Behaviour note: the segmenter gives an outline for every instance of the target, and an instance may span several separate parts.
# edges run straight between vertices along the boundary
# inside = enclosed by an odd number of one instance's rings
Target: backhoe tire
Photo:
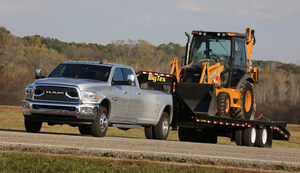
[[[143,128],[145,129],[144,130],[146,139],[153,139],[153,127],[151,126],[147,126]]]
[[[153,126],[153,135],[154,139],[165,140],[167,139],[169,132],[169,127],[170,121],[168,113],[164,112],[163,113],[160,119],[160,120],[157,125]]]
[[[27,132],[36,133],[40,132],[40,130],[42,126],[42,122],[40,121],[36,121],[30,120],[26,118],[24,118],[24,120],[25,128]]]
[[[95,119],[92,123],[91,127],[92,135],[96,137],[104,137],[106,133],[108,126],[108,113],[106,108],[100,105],[98,114]]]
[[[247,81],[245,81],[239,88],[241,95],[240,102],[241,100],[241,107],[239,108],[232,108],[232,111],[231,111],[233,118],[244,119],[248,120],[253,119],[253,117],[251,118],[254,114],[252,114],[253,110],[254,102],[254,93],[252,85]]]
[[[81,125],[79,125],[78,128],[81,135],[92,135],[91,126],[92,125],[83,124]]]
[[[226,92],[220,92],[217,97],[217,103],[218,109],[217,116],[222,117],[230,117],[230,110],[231,106],[230,95]]]

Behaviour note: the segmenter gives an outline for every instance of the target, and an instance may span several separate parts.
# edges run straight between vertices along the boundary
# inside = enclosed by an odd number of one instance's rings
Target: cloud
[[[251,6],[253,9],[260,10],[267,9],[267,5],[259,3],[252,3]]]
[[[204,8],[195,2],[196,1],[190,0],[184,0],[183,2],[182,0],[179,6],[180,9],[183,10],[193,12],[199,12],[204,11]]]
[[[0,14],[5,15],[20,15],[32,13],[40,12],[44,11],[42,9],[44,8],[44,4],[41,3],[41,1],[35,0],[5,0],[0,2]]]
[[[139,16],[139,19],[142,21],[151,21],[152,20],[152,16],[149,14],[143,14]]]

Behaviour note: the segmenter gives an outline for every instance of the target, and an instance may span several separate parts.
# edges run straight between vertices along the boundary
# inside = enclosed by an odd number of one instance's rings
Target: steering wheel
[[[221,62],[221,58],[217,55],[215,54],[211,54],[213,55],[210,55],[209,59],[213,59],[217,62]],[[210,58],[213,57],[215,58]]]

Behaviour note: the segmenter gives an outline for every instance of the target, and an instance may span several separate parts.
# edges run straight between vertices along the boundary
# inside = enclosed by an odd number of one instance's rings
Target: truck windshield
[[[61,77],[72,78],[89,79],[103,81],[107,81],[110,73],[111,67],[105,66],[96,65],[78,64],[61,64],[53,70],[48,77]]]
[[[229,39],[215,37],[197,37],[197,36],[193,38],[193,43],[192,41],[189,63],[193,62],[195,63],[199,61],[199,60],[208,59],[214,59],[220,62],[221,62],[221,64],[226,66],[229,61],[229,58],[231,54],[231,40]]]

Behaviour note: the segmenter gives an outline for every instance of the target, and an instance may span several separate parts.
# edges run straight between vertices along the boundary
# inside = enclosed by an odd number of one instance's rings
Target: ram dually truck
[[[173,106],[172,95],[166,91],[160,90],[141,89],[134,69],[130,66],[108,63],[98,62],[68,61],[60,64],[46,77],[42,75],[41,70],[37,68],[36,79],[33,84],[26,87],[25,92],[25,97],[22,108],[24,117],[25,128],[27,132],[39,133],[43,122],[53,125],[59,124],[60,125],[67,124],[73,126],[78,126],[79,132],[83,135],[92,135],[98,137],[104,137],[109,126],[115,126],[123,130],[127,130],[136,127],[144,127],[147,139],[159,139],[163,140],[167,139],[169,132],[169,127],[173,114]],[[159,80],[164,80],[162,76]]]

